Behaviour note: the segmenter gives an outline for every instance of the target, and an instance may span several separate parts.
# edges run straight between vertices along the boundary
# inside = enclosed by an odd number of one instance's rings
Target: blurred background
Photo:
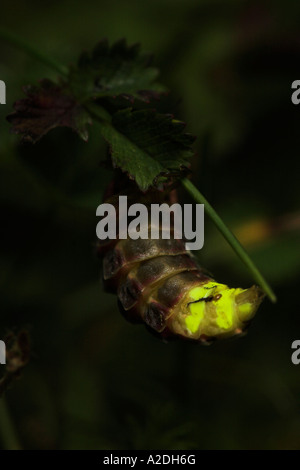
[[[160,80],[172,91],[160,107],[187,122],[187,130],[198,136],[195,146],[197,153],[193,163],[193,180],[239,238],[279,296],[276,306],[264,301],[245,338],[217,343],[208,348],[181,342],[163,343],[149,334],[143,326],[133,326],[125,321],[118,311],[116,298],[102,291],[100,263],[95,254],[96,207],[102,202],[103,191],[112,174],[100,166],[107,153],[95,123],[87,145],[68,129],[54,130],[34,146],[20,144],[19,137],[10,134],[6,117],[12,110],[13,102],[23,96],[22,86],[46,77],[56,79],[55,73],[5,42],[0,40],[0,78],[7,84],[7,105],[0,105],[0,193],[1,235],[0,296],[1,300],[0,339],[10,330],[28,329],[32,342],[32,357],[22,376],[6,393],[7,407],[20,444],[25,449],[300,449],[300,367],[291,363],[291,343],[300,337],[299,275],[300,271],[300,233],[299,137],[300,109],[291,102],[291,83],[299,77],[300,43],[300,2],[226,0],[128,0],[70,1],[2,0],[0,25],[19,35],[62,63],[73,64],[83,49],[90,50],[103,36],[112,41],[125,37],[129,43],[141,42],[144,51],[154,52],[155,63],[161,70]],[[253,283],[250,275],[206,217],[205,244],[199,255],[201,262],[219,282],[246,287]],[[5,449],[12,445],[2,428],[0,444]],[[182,202],[190,201],[182,194]]]

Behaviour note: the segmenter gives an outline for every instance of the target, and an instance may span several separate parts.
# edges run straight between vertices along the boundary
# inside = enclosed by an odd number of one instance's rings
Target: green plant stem
[[[25,52],[42,63],[43,63],[62,75],[68,75],[68,69],[64,66],[60,64],[50,57],[40,51],[32,45],[28,43],[24,40],[16,35],[6,30],[1,28],[0,31],[0,38],[6,41],[12,45]]]
[[[95,119],[101,123],[104,124],[104,123],[109,124],[111,123],[112,117],[109,112],[105,110],[102,106],[96,105],[96,104],[92,102],[85,105],[85,107],[86,111]]]
[[[274,293],[269,285],[253,262],[243,247],[240,243],[206,199],[201,193],[193,184],[192,182],[185,178],[182,180],[182,184],[195,201],[198,203],[204,204],[204,208],[209,217],[210,217],[220,232],[247,267],[251,273],[254,279],[263,290],[272,302],[276,303],[276,297]]]
[[[21,446],[18,439],[16,432],[14,428],[14,425],[11,419],[5,398],[1,396],[0,401],[0,438],[3,446],[5,450],[21,450]]]

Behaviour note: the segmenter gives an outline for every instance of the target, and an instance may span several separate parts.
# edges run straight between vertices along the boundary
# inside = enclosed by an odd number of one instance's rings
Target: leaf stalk
[[[184,187],[191,196],[197,203],[204,204],[204,208],[208,216],[209,216],[220,232],[238,256],[246,266],[254,279],[274,304],[277,300],[275,294],[254,263],[244,248],[220,217],[207,200],[188,178],[184,178],[181,182]]]

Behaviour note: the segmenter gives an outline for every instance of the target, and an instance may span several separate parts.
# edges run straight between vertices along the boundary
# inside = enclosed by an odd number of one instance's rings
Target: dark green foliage
[[[96,45],[91,54],[85,52],[80,56],[77,67],[72,67],[70,71],[69,81],[70,87],[76,96],[82,101],[99,98],[108,97],[116,97],[121,95],[132,102],[136,99],[147,102],[153,99],[159,98],[159,94],[166,89],[162,86],[155,82],[158,75],[158,70],[150,65],[151,61],[150,56],[140,53],[140,48],[139,43],[128,47],[125,39],[118,41],[110,47],[107,40],[103,40]]]
[[[23,141],[36,142],[49,131],[57,127],[68,127],[76,131],[83,140],[88,140],[87,124],[92,124],[93,119],[100,120],[102,136],[109,142],[113,168],[119,168],[135,181],[143,192],[150,187],[163,181],[160,177],[182,176],[182,170],[186,170],[193,154],[191,147],[194,138],[183,132],[185,125],[168,115],[159,114],[153,109],[134,111],[130,108],[115,112],[111,115],[105,108],[105,102],[94,101],[101,98],[124,98],[132,104],[136,99],[146,103],[159,97],[164,88],[155,82],[159,71],[149,66],[149,57],[139,53],[139,45],[128,46],[124,40],[118,41],[110,49],[106,40],[102,40],[94,49],[91,56],[86,53],[82,54],[76,68],[71,68],[68,77],[56,84],[49,80],[42,80],[39,87],[28,86],[25,90],[27,98],[15,102],[15,112],[7,118],[13,124],[12,132],[23,135]]]
[[[171,116],[160,114],[152,110],[133,111],[129,108],[116,113],[113,117],[111,124],[101,124],[101,130],[102,134],[109,144],[114,167],[126,172],[137,183],[141,190],[146,190],[157,181],[160,176],[170,176],[179,175],[190,166],[190,158],[194,155],[190,147],[195,138],[183,132],[185,126],[182,122],[176,121]]]

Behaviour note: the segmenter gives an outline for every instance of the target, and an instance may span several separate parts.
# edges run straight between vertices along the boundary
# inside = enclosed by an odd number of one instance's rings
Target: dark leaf
[[[23,141],[36,142],[53,128],[61,126],[69,127],[78,133],[83,140],[88,140],[87,124],[91,124],[91,120],[88,114],[84,109],[67,90],[65,86],[60,86],[49,80],[42,80],[39,87],[29,86],[24,89],[27,97],[18,101],[14,104],[15,112],[6,117],[12,125],[12,133],[23,134]]]
[[[165,88],[155,82],[158,75],[158,70],[150,65],[150,56],[141,54],[139,45],[128,46],[125,40],[120,40],[110,47],[107,41],[103,39],[94,49],[91,55],[87,53],[83,53],[79,59],[77,67],[70,70],[70,86],[74,94],[82,100],[121,96],[131,102],[137,99],[147,102],[153,99],[158,99],[161,92],[165,92]]]

